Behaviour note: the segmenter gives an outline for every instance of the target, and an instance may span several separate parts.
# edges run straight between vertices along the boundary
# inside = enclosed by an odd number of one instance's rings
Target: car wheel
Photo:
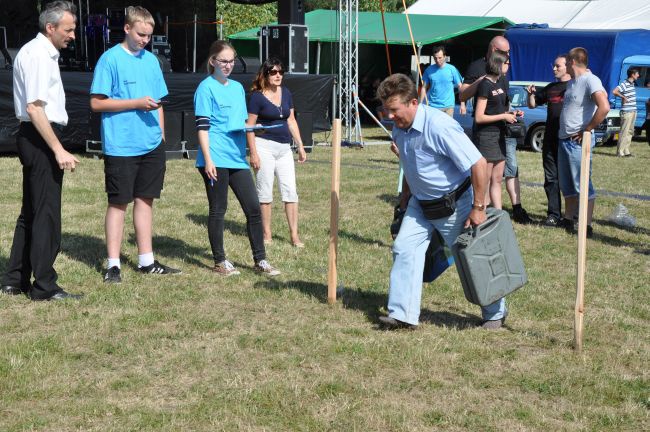
[[[538,152],[542,152],[542,148],[545,131],[545,125],[537,125],[532,128],[529,132],[526,140],[527,144],[533,151]]]

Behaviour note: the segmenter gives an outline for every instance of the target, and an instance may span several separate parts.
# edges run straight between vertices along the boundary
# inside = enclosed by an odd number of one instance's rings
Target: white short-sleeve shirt
[[[65,126],[68,122],[68,117],[65,107],[65,96],[58,63],[59,52],[45,35],[39,32],[36,37],[22,47],[16,56],[13,66],[13,78],[14,102],[16,117],[21,121],[31,121],[27,111],[27,104],[39,101],[43,102],[45,114],[50,122],[57,123]]]

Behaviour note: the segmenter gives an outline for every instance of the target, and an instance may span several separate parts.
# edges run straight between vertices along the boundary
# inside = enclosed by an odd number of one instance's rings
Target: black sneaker
[[[564,227],[567,232],[568,233],[572,235],[577,234],[578,230],[578,220],[576,219],[570,219],[564,218]]]
[[[104,283],[119,284],[121,283],[121,271],[119,267],[118,266],[114,266],[107,269],[107,270],[104,275]]]
[[[551,227],[555,228],[560,226],[560,219],[553,215],[549,215],[543,223],[543,226],[547,227]]]
[[[575,236],[578,232],[578,220],[576,219],[572,220],[564,219],[567,221],[565,227],[566,231],[570,234]],[[586,234],[586,238],[590,238],[589,239],[593,238],[593,229],[592,225],[587,225]]]
[[[563,229],[568,230],[571,225],[572,227],[573,222],[569,219],[563,217],[559,220],[558,225],[559,228],[565,228]]]
[[[379,316],[379,322],[380,326],[388,330],[395,330],[400,329],[411,330],[415,330],[418,326],[411,324],[398,320],[388,316]]]
[[[141,273],[152,274],[178,274],[182,273],[181,270],[169,267],[162,264],[155,260],[154,263],[148,266],[140,267],[138,269]]]
[[[531,219],[526,211],[523,207],[519,207],[519,208],[513,210],[513,220],[518,223],[523,224],[528,224],[532,223],[532,219]]]

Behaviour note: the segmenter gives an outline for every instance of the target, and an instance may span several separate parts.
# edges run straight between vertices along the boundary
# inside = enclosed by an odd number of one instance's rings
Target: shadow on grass
[[[178,238],[174,238],[167,236],[159,236],[153,235],[153,248],[155,256],[162,256],[191,264],[203,268],[209,268],[202,260],[206,259],[212,262],[212,255],[208,248],[195,247]],[[128,243],[135,246],[136,242],[134,233],[130,233]],[[138,267],[133,263],[134,268]]]
[[[371,158],[366,160],[369,162],[380,163],[394,165],[399,165],[399,161],[397,158],[393,159],[387,159],[389,160],[381,159],[375,159]]]
[[[393,206],[397,205],[399,202],[399,198],[397,194],[379,194],[381,195],[377,195],[377,198]]]
[[[384,314],[379,311],[387,303],[387,294],[380,294],[349,287],[345,287],[342,292],[337,293],[338,298],[345,308],[357,310],[365,314],[368,320],[376,324],[379,330],[378,318]],[[433,311],[425,308],[421,310],[420,323],[426,323],[441,327],[453,328],[461,330],[475,327],[481,321],[478,316],[465,313],[460,314],[448,311]],[[327,303],[327,284],[309,282],[297,280],[289,281],[268,280],[255,283],[254,288],[274,290],[294,289],[311,296],[324,304]]]
[[[226,219],[225,218],[224,225],[224,229],[230,232],[235,235],[247,236],[247,233],[245,224]],[[198,225],[204,226],[207,230],[208,222],[208,215],[204,214],[190,214],[185,215],[189,220]]]
[[[603,219],[597,219],[596,222],[601,225],[612,227],[625,231],[636,234],[640,234],[650,236],[650,230],[639,226],[633,227],[619,225],[609,220]]]
[[[648,242],[640,239],[638,242],[632,242],[624,240],[618,237],[605,235],[595,229],[593,239],[615,247],[633,247],[635,253],[646,255],[650,254],[650,249],[647,248]],[[607,220],[595,220],[598,224],[616,228],[630,233],[650,236],[650,230],[640,227],[624,227]]]
[[[103,270],[102,262],[106,255],[106,248],[104,239],[83,234],[62,232],[61,251],[71,258],[88,266],[99,272]]]
[[[370,238],[363,237],[357,234],[347,231],[343,230],[339,230],[338,234],[339,238],[343,238],[351,240],[356,242],[361,243],[372,245],[376,245],[384,247],[388,247],[389,245],[385,243],[381,240]],[[389,229],[388,223],[386,226],[387,233]]]
[[[246,237],[248,236],[246,229],[246,225],[241,223],[229,220],[226,219],[224,223],[224,230],[228,231],[234,235],[238,235]],[[189,220],[198,225],[204,226],[206,229],[206,236],[207,234],[208,215],[187,214],[186,216]],[[278,234],[274,232],[272,236],[273,241],[283,242],[287,242],[289,241],[288,237]]]
[[[616,158],[618,157],[616,153],[611,153],[600,151],[594,151],[593,154],[595,155],[608,157],[612,157]]]

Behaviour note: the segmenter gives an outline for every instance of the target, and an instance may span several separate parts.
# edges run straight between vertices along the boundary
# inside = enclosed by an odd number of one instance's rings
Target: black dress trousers
[[[57,284],[57,274],[53,266],[60,249],[61,239],[61,198],[63,175],[64,171],[59,168],[53,153],[31,122],[22,122],[17,137],[17,143],[19,158],[23,166],[23,191],[21,212],[17,220],[8,266],[2,284],[7,285],[19,286],[33,299],[47,299],[62,289]],[[55,127],[55,134],[60,135],[60,130]],[[32,272],[34,277],[33,285],[30,283]]]

